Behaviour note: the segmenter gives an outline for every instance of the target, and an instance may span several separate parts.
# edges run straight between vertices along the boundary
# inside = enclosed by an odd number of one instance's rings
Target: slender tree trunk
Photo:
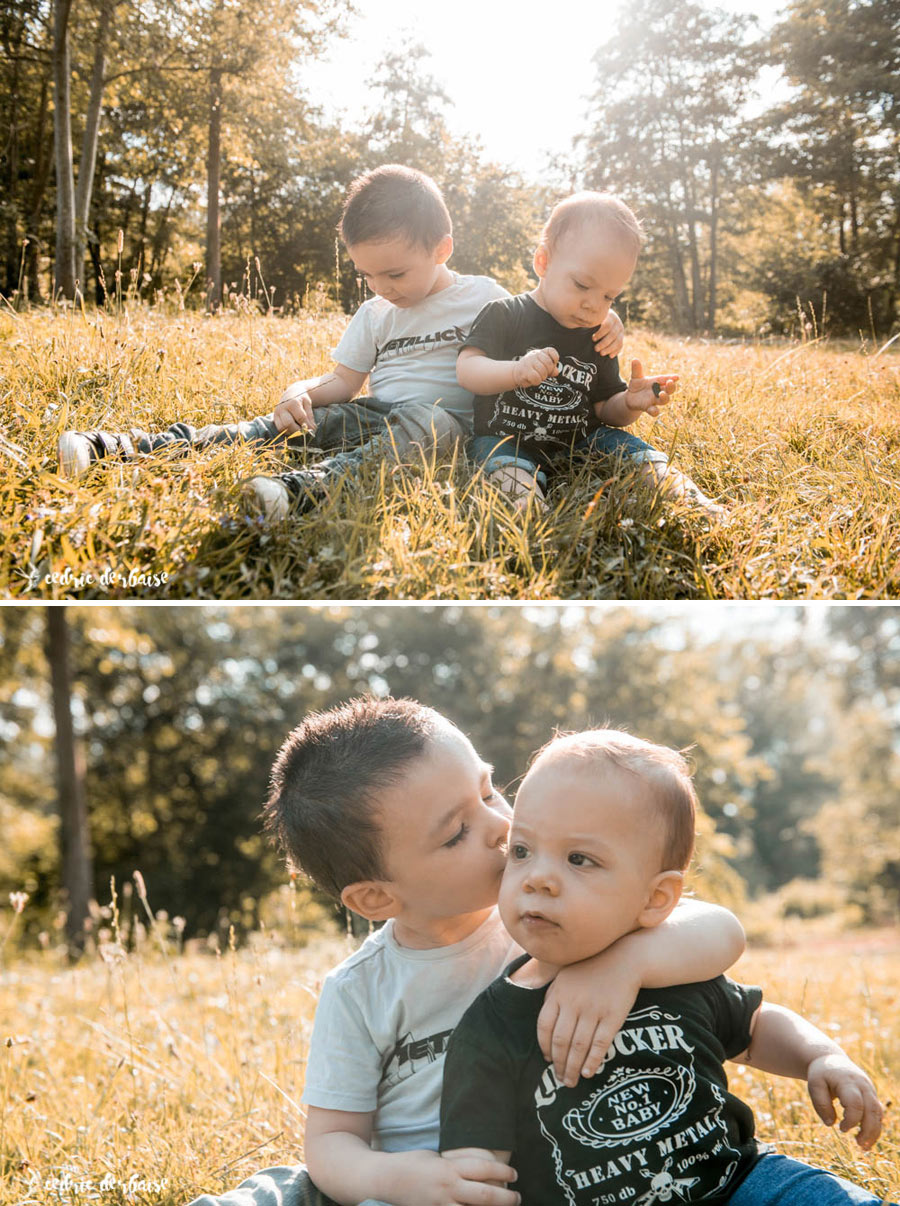
[[[61,290],[66,298],[73,299],[75,294],[75,204],[70,112],[70,67],[68,41],[68,26],[72,0],[54,0],[53,68],[54,80],[54,120],[57,204],[55,272],[55,290]]]
[[[6,197],[7,220],[6,225],[6,291],[9,296],[17,289],[22,250],[20,246],[17,197],[18,193],[19,161],[18,101],[19,65],[18,52],[21,40],[17,39],[12,47],[14,51],[9,114],[9,134],[7,142]]]
[[[34,144],[37,150],[37,164],[28,200],[28,211],[25,234],[29,242],[26,252],[23,291],[28,300],[38,303],[42,300],[39,275],[38,253],[42,243],[38,235],[46,190],[49,179],[53,152],[52,140],[46,136],[50,85],[49,76],[42,80],[40,101],[35,129]]]
[[[221,300],[221,261],[219,193],[220,189],[222,99],[222,68],[212,68],[210,74],[210,97],[207,169],[208,181],[207,220],[207,306],[210,311],[217,310]]]
[[[711,165],[710,198],[710,249],[707,327],[710,334],[715,333],[717,302],[717,243],[718,211],[719,152],[717,145],[713,153]]]
[[[65,896],[66,935],[70,958],[76,958],[84,949],[86,920],[89,915],[93,876],[84,788],[84,769],[83,754],[75,736],[71,710],[71,679],[69,631],[66,607],[50,606],[47,610],[47,655],[51,673],[53,708],[56,730],[55,742],[62,844],[62,879]]]
[[[75,240],[75,267],[80,279],[84,280],[84,264],[86,243],[88,236],[88,222],[96,161],[102,106],[106,49],[108,44],[114,0],[103,0],[100,9],[92,70],[89,101],[83,138],[77,190],[75,200],[76,231]]]

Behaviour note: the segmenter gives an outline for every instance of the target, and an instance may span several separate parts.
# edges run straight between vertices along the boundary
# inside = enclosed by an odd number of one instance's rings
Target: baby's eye
[[[402,278],[406,274],[405,271],[398,272],[389,274],[389,279],[394,280]]]
[[[597,865],[591,857],[578,852],[573,852],[567,857],[570,864],[578,867],[589,866],[593,866]]]
[[[519,843],[512,843],[509,848],[509,857],[512,859],[522,859],[528,855],[527,847]]]
[[[450,848],[455,846],[464,840],[470,830],[469,824],[462,823],[458,831],[451,839],[444,843],[445,847]]]
[[[575,287],[580,290],[585,291],[588,289],[588,286],[576,280],[574,280]]]

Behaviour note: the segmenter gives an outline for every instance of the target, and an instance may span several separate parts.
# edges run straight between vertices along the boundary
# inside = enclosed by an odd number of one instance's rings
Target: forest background
[[[348,0],[6,0],[0,19],[0,288],[15,307],[59,294],[105,301],[114,290],[153,300],[189,297],[211,307],[252,303],[265,310],[354,309],[364,292],[334,234],[346,186],[359,171],[394,160],[431,172],[445,192],[456,227],[455,269],[493,275],[513,291],[527,286],[531,248],[554,199],[580,186],[614,189],[634,205],[646,224],[646,250],[622,307],[625,317],[683,334],[845,333],[875,341],[888,337],[897,320],[900,270],[900,14],[892,0],[792,0],[767,28],[756,17],[680,0],[635,0],[610,29],[597,28],[596,84],[576,143],[560,147],[537,184],[510,165],[489,160],[477,136],[450,134],[450,99],[431,71],[427,47],[407,39],[372,66],[366,110],[337,122],[316,104],[306,68],[347,32],[355,12]],[[512,80],[502,71],[490,80],[471,80],[489,106],[501,105]]]
[[[293,886],[289,908],[283,860],[263,835],[260,816],[272,760],[285,734],[309,712],[365,692],[413,696],[449,715],[496,766],[496,782],[512,796],[530,757],[555,729],[610,723],[691,752],[703,812],[694,885],[704,896],[727,903],[751,920],[750,906],[766,898],[766,925],[794,916],[830,918],[839,925],[896,924],[900,911],[900,612],[897,607],[669,604],[641,608],[616,606],[482,607],[40,607],[0,609],[0,899],[24,890],[30,897],[15,944],[65,947],[66,895],[77,915],[69,940],[94,943],[116,881],[128,925],[149,920],[132,890],[136,870],[167,927],[179,917],[178,942],[202,937],[222,949],[263,926],[308,935],[337,915],[302,883]]]

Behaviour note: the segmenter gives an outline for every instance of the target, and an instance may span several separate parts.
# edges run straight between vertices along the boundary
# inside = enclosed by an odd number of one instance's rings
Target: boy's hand
[[[506,1181],[515,1181],[517,1174],[509,1165],[499,1163],[489,1151],[473,1148],[460,1149],[442,1156],[435,1152],[425,1151],[397,1153],[396,1162],[398,1166],[402,1161],[403,1171],[391,1187],[390,1200],[396,1206],[519,1206],[519,1194],[503,1186]]]
[[[624,327],[616,311],[610,310],[603,322],[592,335],[594,350],[597,355],[612,357],[617,356],[621,351],[624,345]]]
[[[637,412],[644,412],[654,416],[658,415],[660,408],[669,403],[676,390],[677,375],[669,375],[645,378],[640,360],[632,360],[631,365],[631,378],[625,394],[625,403],[629,410]]]
[[[274,421],[279,431],[291,434],[314,431],[316,427],[311,399],[306,391],[296,386],[289,386],[284,392],[273,413]]]
[[[557,1078],[567,1086],[575,1086],[580,1075],[593,1076],[602,1065],[606,1052],[631,1010],[641,985],[633,967],[619,958],[618,952],[611,948],[594,957],[562,969],[551,984],[538,1019],[538,1040],[545,1059],[552,1061]]]
[[[513,371],[513,385],[517,388],[537,385],[552,375],[556,375],[558,371],[559,355],[555,348],[549,347],[541,349],[533,349],[516,362]]]
[[[838,1118],[832,1102],[836,1097],[844,1110],[839,1129],[845,1133],[857,1127],[856,1142],[864,1150],[871,1149],[880,1135],[884,1111],[871,1079],[842,1051],[822,1055],[812,1060],[807,1071],[807,1083],[813,1106],[825,1125],[832,1126]]]

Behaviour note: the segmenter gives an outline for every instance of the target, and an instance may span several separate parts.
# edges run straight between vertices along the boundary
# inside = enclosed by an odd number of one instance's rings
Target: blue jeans
[[[878,1206],[883,1200],[870,1192],[830,1172],[816,1168],[778,1153],[768,1153],[762,1157],[729,1200],[729,1206],[851,1206]]]
[[[485,476],[502,467],[520,467],[534,476],[542,489],[546,489],[547,483],[546,471],[556,469],[565,463],[570,454],[562,453],[549,457],[541,457],[519,449],[516,436],[476,435],[469,444],[469,455],[482,469]],[[668,462],[666,454],[654,448],[626,429],[602,425],[589,431],[586,437],[573,443],[571,452],[580,456],[604,455],[611,456],[620,455],[636,463],[658,462],[664,464]]]

